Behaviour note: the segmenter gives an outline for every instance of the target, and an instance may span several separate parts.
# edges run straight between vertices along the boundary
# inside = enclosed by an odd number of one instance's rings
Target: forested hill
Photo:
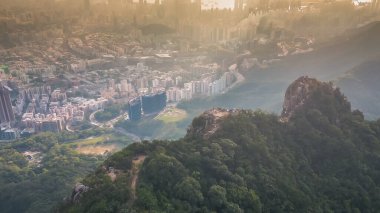
[[[172,142],[164,141],[147,142],[134,144],[109,158],[96,172],[82,181],[85,186],[79,187],[67,201],[59,207],[58,212],[252,212],[377,212],[380,208],[380,121],[367,122],[360,111],[352,111],[349,103],[339,90],[329,83],[324,83],[303,76],[292,84],[285,95],[284,110],[281,116],[266,113],[259,111],[213,109],[195,118],[184,139]]]

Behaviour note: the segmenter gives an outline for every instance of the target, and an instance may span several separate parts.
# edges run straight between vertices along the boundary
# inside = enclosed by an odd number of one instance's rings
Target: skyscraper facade
[[[132,121],[137,121],[141,119],[142,115],[142,109],[141,98],[139,97],[130,101],[129,104],[128,112],[129,118]]]
[[[0,85],[0,123],[11,122],[12,122],[16,119],[15,118],[13,111],[10,97],[10,93],[11,89],[6,86]]]

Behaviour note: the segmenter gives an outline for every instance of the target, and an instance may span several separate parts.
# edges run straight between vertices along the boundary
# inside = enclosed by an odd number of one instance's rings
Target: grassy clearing
[[[121,149],[115,144],[103,144],[101,145],[95,145],[81,146],[75,149],[78,152],[82,154],[89,155],[102,155],[108,153],[113,153]]]
[[[74,141],[70,143],[65,144],[65,146],[68,146],[72,148],[76,151],[81,154],[88,155],[102,155],[108,152],[113,152],[117,149],[116,145],[110,144],[105,144],[105,142],[109,141],[111,137],[110,135],[101,135],[103,136],[95,137],[90,137],[85,139]]]
[[[159,120],[165,123],[175,123],[183,120],[187,118],[187,116],[188,116],[186,111],[173,107],[169,107],[171,108],[168,108],[154,119]]]
[[[104,135],[97,137],[92,137],[85,139],[75,141],[68,143],[64,145],[69,147],[81,154],[90,155],[103,155],[107,153],[113,153],[120,150],[125,147],[130,143],[124,139],[126,138],[119,138],[109,134],[105,135]]]
[[[110,140],[110,138],[113,136],[109,135],[101,135],[103,136],[96,137],[92,137],[75,141],[65,144],[65,146],[71,146],[69,147],[78,146],[87,146],[94,145],[105,142],[105,141]]]

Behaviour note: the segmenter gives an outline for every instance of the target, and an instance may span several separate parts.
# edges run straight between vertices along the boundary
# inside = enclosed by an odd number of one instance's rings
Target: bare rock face
[[[81,198],[83,194],[89,190],[89,187],[82,184],[78,183],[73,190],[70,200],[73,203],[78,203],[80,198]]]
[[[331,119],[331,122],[338,123],[341,116],[351,112],[350,104],[338,88],[334,87],[331,82],[321,82],[313,78],[305,76],[299,78],[290,85],[287,90],[285,96],[282,113],[280,117],[280,122],[288,122],[293,115],[297,112],[301,112],[304,109],[315,110]],[[221,131],[223,121],[238,115],[244,112],[244,110],[238,110],[234,109],[232,110],[217,108],[205,112],[201,115],[193,120],[192,124],[188,129],[186,137],[208,139],[215,135],[220,129]]]
[[[192,124],[188,129],[187,133],[187,137],[195,137],[199,138],[208,139],[213,135],[219,130],[221,126],[220,125],[221,121],[232,115],[240,113],[239,112],[239,110],[230,110],[218,108],[214,108],[214,109],[206,111],[200,116],[194,119]]]
[[[283,106],[283,110],[281,116],[281,121],[285,122],[289,121],[290,118],[296,110],[303,106],[310,96],[312,92],[323,84],[327,84],[328,83],[323,83],[313,78],[310,78],[306,76],[304,76],[299,78],[289,86],[286,92],[284,101]],[[332,84],[331,87],[332,89]]]

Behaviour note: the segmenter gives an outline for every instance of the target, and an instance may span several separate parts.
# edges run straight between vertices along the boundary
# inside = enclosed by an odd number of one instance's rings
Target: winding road
[[[116,132],[120,134],[124,135],[128,137],[133,141],[136,142],[140,142],[142,141],[140,137],[125,130],[121,128],[115,128],[114,125],[117,122],[121,119],[127,119],[128,117],[128,113],[125,113],[109,121],[102,123],[98,122],[95,118],[95,114],[98,112],[104,111],[102,109],[100,110],[94,111],[94,112],[90,114],[89,119],[91,124],[98,127],[105,128],[113,129]]]

